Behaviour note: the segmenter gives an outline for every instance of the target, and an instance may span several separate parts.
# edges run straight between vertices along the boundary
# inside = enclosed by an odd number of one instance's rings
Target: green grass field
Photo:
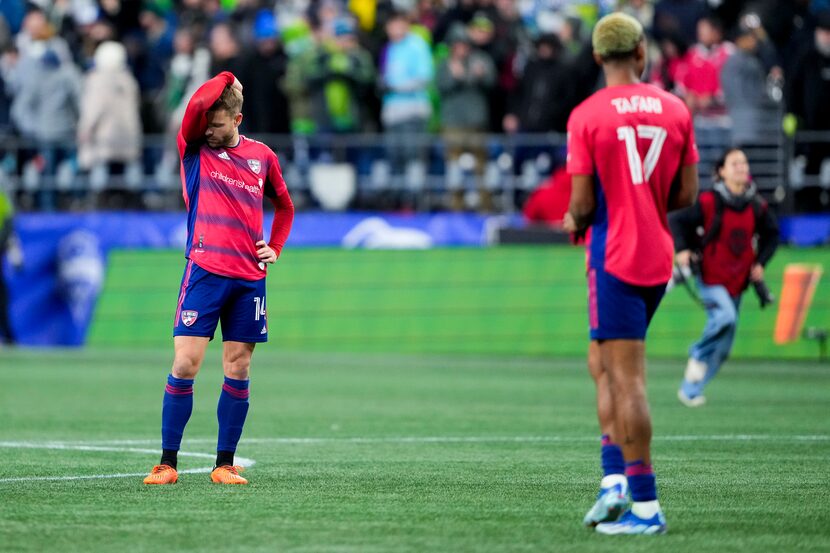
[[[398,551],[666,551],[671,552],[828,551],[830,540],[830,364],[816,362],[817,344],[801,341],[782,347],[771,342],[775,311],[760,311],[753,296],[746,297],[733,360],[708,390],[709,405],[696,411],[681,406],[675,397],[687,346],[699,335],[705,316],[680,289],[669,295],[653,323],[649,339],[649,388],[655,432],[654,450],[661,500],[669,520],[669,535],[655,538],[606,538],[581,528],[581,518],[592,503],[600,477],[592,385],[582,361],[587,347],[583,253],[574,248],[442,249],[424,252],[288,250],[268,278],[270,343],[259,347],[254,358],[251,411],[238,455],[251,462],[248,488],[216,487],[207,480],[216,440],[215,407],[221,381],[220,344],[213,343],[196,386],[195,410],[186,434],[179,469],[191,470],[173,487],[145,488],[140,479],[158,459],[161,395],[171,359],[170,329],[183,265],[180,252],[113,252],[86,350],[0,350],[0,551],[229,551],[375,552]],[[792,262],[830,263],[828,250],[782,250],[768,270],[769,285],[778,293],[784,264]],[[806,324],[830,328],[830,288],[821,283]]]
[[[0,551],[150,551],[574,551],[668,551],[672,552],[827,551],[830,538],[830,425],[829,421],[830,366],[812,362],[732,361],[708,391],[710,404],[696,411],[681,406],[673,396],[682,369],[680,361],[651,361],[649,388],[655,432],[654,451],[661,499],[669,521],[669,535],[657,537],[610,538],[593,534],[579,526],[598,486],[598,438],[594,420],[592,387],[582,360],[536,356],[349,353],[286,353],[273,343],[257,350],[253,372],[251,415],[238,454],[252,460],[247,488],[210,485],[206,473],[184,474],[174,487],[144,487],[139,476],[157,461],[161,395],[170,360],[168,348],[106,348],[45,352],[0,350],[0,456]],[[209,468],[215,441],[215,405],[221,380],[219,344],[213,344],[196,386],[195,407],[182,450],[205,457],[182,456],[180,469]]]

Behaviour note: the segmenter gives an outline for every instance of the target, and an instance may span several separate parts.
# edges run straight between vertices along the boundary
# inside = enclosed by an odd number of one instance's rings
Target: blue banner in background
[[[82,214],[19,214],[14,223],[22,244],[25,258],[23,267],[17,271],[4,267],[10,285],[11,321],[21,344],[37,346],[78,346],[83,344],[105,276],[107,255],[110,249],[183,249],[186,238],[186,216],[182,213],[108,213]],[[297,215],[287,247],[333,247],[387,249],[403,249],[457,246],[481,246],[488,243],[487,237],[496,227],[522,224],[518,217],[490,217],[474,214],[405,214],[304,212]],[[817,245],[830,243],[830,215],[783,218],[781,222],[782,241],[802,245]],[[265,228],[270,230],[271,218],[266,217]]]
[[[11,322],[21,345],[36,346],[79,346],[83,344],[105,276],[107,253],[112,249],[183,249],[186,238],[186,218],[184,213],[107,213],[82,214],[19,214],[14,223],[24,251],[24,266],[16,272],[5,266],[11,302]],[[287,247],[422,248],[437,246],[474,246],[482,243],[486,217],[472,214],[426,214],[404,215],[345,213],[299,213],[296,218]],[[271,224],[271,216],[265,220],[266,238]]]
[[[180,214],[161,214],[108,213],[104,214],[21,214],[15,218],[15,228],[23,248],[24,264],[19,270],[13,271],[6,267],[9,285],[11,321],[20,344],[42,346],[77,346],[83,343],[105,275],[107,252],[113,248],[168,248],[185,240],[176,234],[183,218]]]
[[[796,246],[818,246],[830,244],[830,215],[802,215],[782,218],[780,222],[781,238],[783,243],[789,243]]]

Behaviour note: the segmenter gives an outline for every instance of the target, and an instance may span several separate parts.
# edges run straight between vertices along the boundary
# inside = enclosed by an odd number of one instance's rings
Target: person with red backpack
[[[767,203],[758,192],[751,178],[747,158],[742,150],[733,148],[726,151],[715,165],[715,183],[712,189],[702,192],[695,205],[670,216],[670,224],[675,242],[676,262],[682,272],[691,268],[696,277],[699,297],[707,312],[707,321],[700,339],[690,347],[688,363],[678,393],[679,400],[690,408],[705,404],[704,388],[714,377],[730,354],[734,341],[742,293],[752,283],[764,308],[772,299],[763,283],[764,268],[775,252],[779,239],[778,224]]]

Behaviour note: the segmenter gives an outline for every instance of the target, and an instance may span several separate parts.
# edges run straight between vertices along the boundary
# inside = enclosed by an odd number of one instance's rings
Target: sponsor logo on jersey
[[[248,159],[247,162],[250,168],[255,174],[259,174],[261,169],[261,165],[260,160],[254,159]]]
[[[230,158],[227,152],[223,151],[217,156],[220,158],[226,160],[230,160]]]
[[[261,190],[263,187],[263,179],[261,178],[258,179],[258,184]]]
[[[188,327],[195,323],[198,316],[198,312],[191,310],[186,310],[181,312],[181,319],[184,325]]]
[[[233,178],[224,174],[219,171],[211,171],[210,176],[229,185],[237,187],[255,195],[260,195],[262,192],[262,188],[250,184],[246,184],[241,180]]]
[[[240,188],[244,187],[244,183],[242,180],[238,180],[224,174],[218,171],[211,171],[210,176],[226,183],[227,184],[236,186]]]

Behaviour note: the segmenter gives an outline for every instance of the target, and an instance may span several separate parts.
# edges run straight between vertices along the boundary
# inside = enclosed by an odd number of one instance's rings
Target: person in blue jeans
[[[675,244],[676,262],[683,270],[691,268],[696,277],[699,297],[706,310],[707,320],[701,338],[690,347],[688,363],[678,393],[679,400],[690,408],[705,405],[704,388],[716,375],[730,354],[735,338],[742,294],[750,284],[754,284],[763,304],[770,299],[763,295],[764,268],[772,257],[778,245],[779,233],[777,221],[752,181],[746,155],[741,149],[731,148],[724,153],[715,165],[715,182],[712,188],[701,193],[696,204],[669,218]]]

